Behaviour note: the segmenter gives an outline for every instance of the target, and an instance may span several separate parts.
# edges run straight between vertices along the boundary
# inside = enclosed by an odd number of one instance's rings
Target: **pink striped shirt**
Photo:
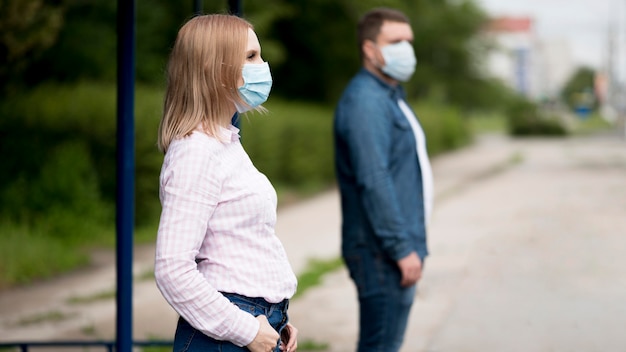
[[[295,294],[297,282],[282,245],[275,232],[277,198],[275,191],[268,179],[255,168],[239,141],[238,128],[221,129],[221,141],[197,130],[185,138],[172,141],[165,156],[160,177],[160,195],[162,211],[158,232],[155,261],[155,278],[160,291],[172,307],[195,328],[216,339],[230,341],[239,346],[248,345],[258,333],[259,323],[253,316],[230,303],[220,292],[236,293],[249,297],[261,297],[274,304]]]

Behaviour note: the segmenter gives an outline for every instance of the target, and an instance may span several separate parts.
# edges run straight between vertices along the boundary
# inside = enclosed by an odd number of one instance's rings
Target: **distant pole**
[[[229,13],[238,16],[238,17],[242,17],[243,13],[242,4],[241,5],[241,0],[228,0]],[[232,118],[230,123],[240,129],[239,119],[238,118],[238,113],[235,113]]]
[[[203,13],[203,0],[194,0],[194,14],[197,15],[202,15]]]
[[[229,12],[231,14],[241,17],[243,14],[243,12],[241,0],[228,0]]]
[[[116,135],[117,159],[116,178],[117,182],[116,193],[116,266],[117,272],[116,307],[117,311],[116,322],[116,352],[131,352],[133,347],[132,318],[132,281],[134,206],[134,91],[135,65],[135,22],[136,0],[117,0],[117,130]]]
[[[621,109],[622,121],[623,127],[622,125],[624,141],[626,139],[626,101],[624,98],[624,93],[626,93],[626,55],[621,57],[622,61],[622,78],[620,86],[620,98],[618,103],[619,105],[618,109]],[[626,22],[624,25],[624,33],[626,36]],[[623,10],[626,10],[626,6],[625,5]],[[624,3],[626,5],[626,0]]]

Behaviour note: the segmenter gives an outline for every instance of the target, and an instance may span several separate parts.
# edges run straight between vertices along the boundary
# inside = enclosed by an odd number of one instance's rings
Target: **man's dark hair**
[[[387,21],[391,22],[410,23],[408,17],[400,11],[389,8],[376,8],[365,13],[358,22],[357,31],[357,35],[359,50],[361,51],[362,45],[365,40],[370,40],[375,42],[378,35],[379,35],[383,22]]]

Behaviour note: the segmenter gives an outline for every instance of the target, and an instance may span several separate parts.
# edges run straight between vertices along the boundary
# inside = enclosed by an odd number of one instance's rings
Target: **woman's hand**
[[[289,322],[283,329],[281,333],[281,342],[280,347],[281,351],[288,352],[295,352],[297,349],[297,338],[298,330],[292,325]]]
[[[250,344],[246,346],[251,352],[272,352],[275,350],[279,335],[269,323],[265,315],[260,315],[255,318],[260,322],[259,330],[254,340]]]

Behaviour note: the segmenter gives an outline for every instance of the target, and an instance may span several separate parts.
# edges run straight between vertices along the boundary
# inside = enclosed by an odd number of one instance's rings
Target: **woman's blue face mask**
[[[242,70],[242,74],[244,85],[238,88],[241,98],[246,102],[247,106],[242,106],[237,103],[237,112],[242,113],[248,111],[261,105],[268,99],[272,85],[272,78],[268,62],[264,62],[260,64],[244,64]]]

